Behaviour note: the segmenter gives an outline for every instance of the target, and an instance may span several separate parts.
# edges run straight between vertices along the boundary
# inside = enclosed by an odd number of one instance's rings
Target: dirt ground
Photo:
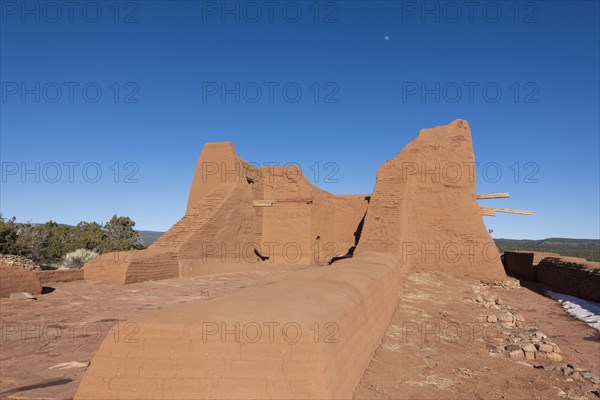
[[[92,283],[84,281],[50,284],[46,291],[55,290],[38,296],[36,300],[0,300],[0,399],[72,399],[88,365],[112,326],[118,323],[120,339],[135,338],[135,326],[123,322],[129,319],[173,304],[205,300],[229,294],[242,288],[253,286],[268,276],[296,271],[303,268],[286,266],[273,266],[259,271],[219,274],[204,277],[155,281],[122,286],[103,283]]]
[[[374,355],[355,393],[356,399],[599,399],[599,385],[581,375],[593,373],[596,378],[600,375],[600,335],[594,329],[567,315],[557,302],[541,295],[539,286],[512,288],[492,287],[472,279],[459,277],[446,273],[417,272],[406,279],[401,300],[379,348]],[[257,284],[267,276],[295,272],[297,267],[274,267],[263,271],[221,274],[198,278],[165,280],[122,286],[81,281],[51,285],[55,290],[39,296],[37,301],[0,301],[1,334],[0,369],[0,397],[11,399],[71,399],[90,361],[113,325],[119,324],[119,335],[135,335],[135,327],[123,322],[144,313],[177,303],[206,300]],[[511,359],[505,346],[522,346],[527,340],[520,337],[535,331],[549,336],[546,340],[559,346],[563,361]],[[505,313],[515,315],[515,326],[486,322],[489,316]]]
[[[374,355],[355,393],[355,399],[599,399],[598,384],[582,378],[582,373],[593,373],[597,379],[600,369],[600,336],[596,330],[566,314],[558,302],[545,297],[530,288],[497,288],[484,285],[477,281],[444,273],[418,272],[406,279],[403,295],[382,343]],[[559,346],[563,361],[553,362],[544,359],[510,359],[505,345],[522,346],[526,342],[518,337],[530,331],[541,332]],[[524,318],[524,323],[504,329],[496,323],[487,323],[487,316],[507,313]],[[476,300],[478,296],[501,299],[488,306]]]

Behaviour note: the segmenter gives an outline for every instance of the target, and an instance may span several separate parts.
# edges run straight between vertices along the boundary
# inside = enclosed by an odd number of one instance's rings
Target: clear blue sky
[[[460,117],[468,120],[472,130],[478,170],[477,192],[511,192],[511,199],[489,201],[488,205],[535,210],[535,216],[500,215],[485,220],[495,237],[520,238],[572,237],[597,239],[600,235],[599,196],[599,91],[599,10],[598,1],[478,2],[471,8],[463,2],[312,2],[228,2],[205,2],[185,1],[81,2],[72,7],[61,2],[1,1],[1,159],[2,163],[1,212],[6,217],[16,216],[18,221],[77,223],[82,220],[105,222],[114,214],[130,216],[140,229],[166,230],[183,215],[194,168],[205,141],[233,141],[241,158],[258,164],[297,162],[318,186],[336,194],[372,192],[378,165],[396,154],[423,128],[444,124]],[[332,171],[337,182],[323,182]],[[23,167],[35,171],[23,176]],[[503,176],[494,177],[498,166]]]

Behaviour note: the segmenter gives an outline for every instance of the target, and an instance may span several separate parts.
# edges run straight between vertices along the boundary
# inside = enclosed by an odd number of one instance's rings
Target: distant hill
[[[140,230],[139,232],[143,239],[146,246],[148,246],[158,239],[161,236],[166,232],[154,231]]]
[[[580,239],[558,238],[549,238],[547,239],[535,240],[495,239],[495,243],[502,252],[512,250],[526,250],[548,252],[557,253],[563,256],[567,256],[584,258],[590,261],[600,261],[600,239]]]

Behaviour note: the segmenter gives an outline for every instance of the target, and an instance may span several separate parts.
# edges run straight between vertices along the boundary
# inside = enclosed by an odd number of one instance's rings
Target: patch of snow
[[[582,299],[578,297],[554,292],[548,290],[545,291],[545,295],[560,302],[567,313],[578,319],[587,323],[587,324],[600,332],[600,303]]]
[[[71,361],[73,362],[68,362],[60,363],[50,367],[50,369],[58,368],[59,369],[81,368],[83,368],[87,367],[90,363],[88,362],[83,362]]]

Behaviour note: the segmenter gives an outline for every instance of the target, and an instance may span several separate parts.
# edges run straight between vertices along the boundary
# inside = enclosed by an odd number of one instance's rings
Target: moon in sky
[[[384,36],[384,40],[387,40],[385,41],[389,40],[389,36],[385,35],[387,36]]]

